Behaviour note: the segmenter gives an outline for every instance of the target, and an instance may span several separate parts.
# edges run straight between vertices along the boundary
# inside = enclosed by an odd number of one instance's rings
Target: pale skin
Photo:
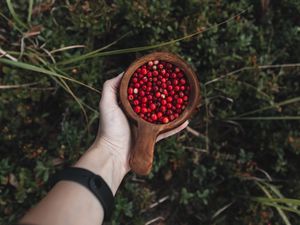
[[[131,170],[128,162],[131,146],[131,138],[129,122],[117,102],[117,93],[118,85],[123,74],[120,75],[110,80],[106,81],[103,87],[103,91],[99,106],[100,114],[100,122],[98,134],[94,142],[82,157],[75,163],[74,167],[79,167],[87,169],[101,176],[106,182],[111,189],[114,196],[124,176]],[[20,224],[41,225],[98,225],[102,223],[104,216],[103,208],[97,198],[87,189],[79,184],[69,181],[59,181],[44,198],[21,219]],[[158,136],[157,141],[161,140],[175,134],[184,129],[188,124],[188,120],[179,127]]]

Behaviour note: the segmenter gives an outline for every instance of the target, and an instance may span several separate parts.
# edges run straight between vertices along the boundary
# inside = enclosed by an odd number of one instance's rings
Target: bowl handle
[[[158,134],[160,129],[158,129],[154,126],[143,122],[138,124],[139,125],[133,127],[133,131],[134,139],[133,146],[131,150],[131,154],[129,162],[132,171],[139,175],[146,175],[150,173],[152,166],[153,160],[154,148]]]

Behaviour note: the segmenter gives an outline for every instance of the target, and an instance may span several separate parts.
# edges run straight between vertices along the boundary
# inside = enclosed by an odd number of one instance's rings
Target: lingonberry
[[[165,124],[169,122],[169,121],[168,117],[164,117],[162,120],[163,123]]]
[[[152,114],[151,117],[152,120],[155,121],[157,120],[157,115],[156,114]]]
[[[133,94],[133,88],[128,88],[128,94]]]
[[[133,74],[128,86],[127,92],[128,96],[127,97],[135,113],[136,113],[143,119],[151,123],[161,124],[162,123],[166,124],[178,118],[188,104],[190,92],[190,88],[187,77],[185,77],[184,72],[178,67],[168,62],[156,60],[152,60],[139,67]]]

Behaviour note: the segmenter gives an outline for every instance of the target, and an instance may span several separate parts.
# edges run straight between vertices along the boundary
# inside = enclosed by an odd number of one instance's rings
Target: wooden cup
[[[124,74],[120,84],[120,92],[119,92],[121,104],[124,111],[130,120],[132,129],[133,141],[129,163],[133,172],[140,175],[147,175],[151,170],[152,166],[155,142],[158,135],[176,128],[185,122],[189,118],[192,116],[200,102],[200,88],[198,79],[195,73],[185,61],[176,55],[166,52],[155,52],[144,56],[134,61],[127,69]],[[182,70],[188,80],[190,87],[190,92],[188,105],[178,118],[166,124],[155,124],[148,122],[141,118],[134,111],[128,100],[128,93],[127,93],[129,82],[131,77],[138,68],[148,62],[156,60],[160,60],[171,63]]]

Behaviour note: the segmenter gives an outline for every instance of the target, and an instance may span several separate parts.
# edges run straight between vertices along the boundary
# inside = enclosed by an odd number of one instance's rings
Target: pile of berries
[[[157,60],[153,60],[146,63],[137,69],[132,76],[129,82],[128,91],[128,99],[134,111],[142,118],[150,123],[161,124],[166,124],[176,119],[183,112],[187,105],[189,100],[190,86],[186,77],[182,70],[171,63]]]

